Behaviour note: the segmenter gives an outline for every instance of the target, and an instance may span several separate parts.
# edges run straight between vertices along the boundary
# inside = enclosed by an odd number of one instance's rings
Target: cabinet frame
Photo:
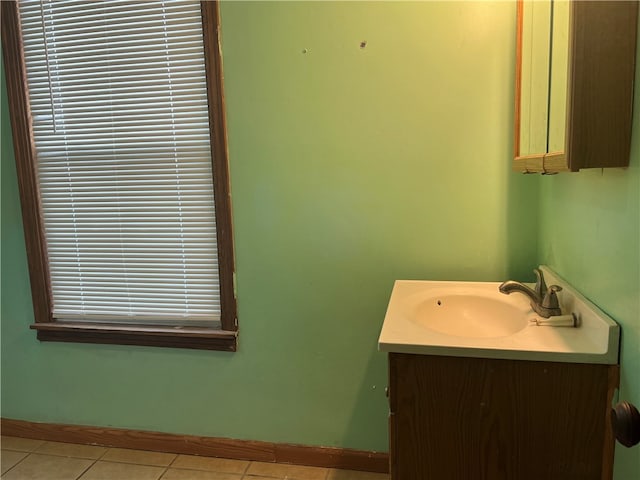
[[[633,118],[633,88],[635,72],[638,13],[638,1],[583,1],[571,0],[570,17],[566,128],[565,133],[565,150],[558,152],[544,152],[528,155],[520,155],[521,99],[523,4],[525,0],[518,0],[517,15],[514,153],[513,170],[526,173],[544,173],[575,172],[585,168],[599,168],[628,167],[630,158],[631,134]]]

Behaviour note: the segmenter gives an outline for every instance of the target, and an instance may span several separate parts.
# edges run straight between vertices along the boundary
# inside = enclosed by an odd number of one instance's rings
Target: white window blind
[[[116,321],[153,324],[209,324],[220,321],[220,304],[208,110],[200,4],[196,1],[99,1],[29,0],[20,2],[21,21],[54,305],[53,316],[59,321]]]

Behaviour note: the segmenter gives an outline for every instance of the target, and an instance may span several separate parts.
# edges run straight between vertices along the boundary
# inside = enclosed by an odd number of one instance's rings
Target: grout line
[[[167,465],[167,469],[173,466],[173,465],[178,458],[181,454],[175,454],[175,456],[171,462]]]
[[[27,453],[27,454],[34,453],[36,449],[41,447],[46,441],[34,439],[30,439],[28,440],[40,441],[42,442],[33,449],[22,450],[13,448],[6,448],[8,447],[2,445],[1,438],[0,439],[0,449],[3,450],[16,452]],[[10,437],[13,438],[23,438],[21,437]]]
[[[101,460],[102,460],[107,453],[111,450],[111,447],[106,447],[105,450],[101,456],[96,459],[96,461]]]
[[[169,468],[171,465],[163,465],[144,463],[129,461],[116,460],[108,459],[109,460],[96,459],[97,462],[99,460],[105,463],[120,464],[127,465],[146,466],[160,468]],[[81,458],[79,457],[65,457],[68,458]],[[94,460],[92,459],[86,459],[89,460]],[[0,0],[1,2],[5,0]],[[163,453],[162,451],[158,453]]]
[[[105,447],[106,449],[102,455],[96,459],[96,461],[100,460],[109,463],[113,463],[131,465],[136,465],[158,467],[167,469],[173,465],[179,454],[175,454],[170,452],[165,452],[153,450],[138,450],[140,451],[154,453],[171,454],[175,456],[168,465],[163,465],[143,463],[128,461],[110,459],[106,460],[104,458],[109,452],[114,449],[125,450],[137,450],[137,449],[124,448],[120,447]],[[76,458],[82,458],[80,457],[73,457]]]
[[[29,452],[22,452],[24,451],[18,453],[26,453],[26,455],[14,465],[7,470],[7,471],[2,474],[2,478],[3,477],[7,474],[32,454]]]
[[[43,447],[46,443],[63,443],[61,442],[45,442],[45,444],[40,445],[37,449],[28,453],[33,454],[55,457],[64,458],[72,458],[76,459],[96,461],[101,459],[105,455],[107,450],[97,457],[89,457],[76,455],[72,455],[60,453],[53,452],[39,451],[39,449]],[[27,452],[22,451],[22,453],[27,453]],[[76,444],[79,445],[85,445],[83,444]],[[89,446],[95,446],[93,445],[86,445]]]
[[[76,480],[80,480],[82,476],[96,464],[98,460],[96,458],[89,466],[76,477]],[[66,457],[69,458],[77,458],[75,457]]]
[[[168,471],[169,470],[169,466],[167,466],[162,473],[158,478],[157,480],[162,480],[162,479]]]

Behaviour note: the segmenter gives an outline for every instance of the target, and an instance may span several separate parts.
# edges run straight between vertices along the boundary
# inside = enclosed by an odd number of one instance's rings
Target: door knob
[[[628,402],[619,402],[611,411],[611,422],[614,434],[619,443],[627,447],[632,447],[640,442],[640,413],[635,406]]]

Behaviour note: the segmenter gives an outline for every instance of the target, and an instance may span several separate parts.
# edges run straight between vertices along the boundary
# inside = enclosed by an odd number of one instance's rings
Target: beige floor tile
[[[226,473],[198,470],[194,470],[169,468],[162,477],[161,480],[240,480],[244,477],[241,475]]]
[[[79,458],[94,459],[99,459],[107,450],[107,448],[98,446],[56,442],[46,442],[35,450],[35,453]]]
[[[288,480],[325,480],[327,475],[328,469],[324,468],[282,464],[259,462],[252,462],[247,470],[247,474],[279,478],[285,478]]]
[[[2,450],[0,456],[0,464],[1,470],[0,474],[4,474],[6,472],[24,458],[28,455],[28,452],[22,452],[6,450]]]
[[[2,480],[76,480],[93,462],[92,460],[55,456],[36,454],[30,454],[12,469],[2,476]]]
[[[159,452],[129,449],[115,448],[110,448],[100,460],[106,461],[156,466],[169,466],[173,462],[177,455],[176,454]]]
[[[6,436],[2,436],[0,439],[0,447],[4,450],[9,450],[31,452],[37,448],[44,443],[44,441],[17,437]]]
[[[107,462],[100,460],[93,465],[85,474],[81,476],[79,480],[158,480],[165,471],[164,467],[131,464],[123,463]]]
[[[335,470],[331,469],[329,473],[327,480],[387,480],[391,477],[387,474],[375,473],[358,471],[344,470]]]
[[[197,470],[203,470],[224,473],[243,474],[246,470],[250,462],[246,461],[220,458],[185,455],[179,455],[171,465],[172,468],[190,469]]]
[[[282,477],[265,476],[245,475],[242,480],[280,480]]]

